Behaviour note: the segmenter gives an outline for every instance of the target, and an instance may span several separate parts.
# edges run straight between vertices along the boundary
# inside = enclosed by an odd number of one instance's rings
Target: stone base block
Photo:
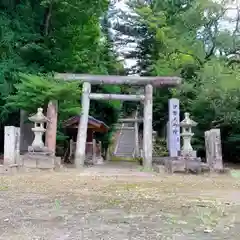
[[[176,160],[179,158],[177,157],[171,157],[169,156],[165,157],[153,156],[153,163],[159,165],[165,165],[165,162],[169,160],[170,161]]]
[[[104,162],[102,157],[98,157],[97,159],[96,157],[96,160],[94,164],[97,165],[102,165]]]
[[[18,172],[19,168],[17,164],[14,164],[10,165],[0,165],[0,174],[9,175],[16,174]]]
[[[182,157],[197,158],[197,152],[193,150],[194,151],[187,151],[181,150],[180,153],[181,158]]]
[[[178,160],[166,160],[165,163],[165,171],[169,173],[180,172],[185,173],[189,172],[194,173],[199,173],[209,171],[209,166],[206,164],[201,162],[201,158],[187,157],[178,157]]]
[[[219,174],[230,174],[231,173],[231,169],[229,168],[222,167],[224,168],[220,169],[210,169],[210,172],[214,174],[214,173]]]
[[[57,157],[51,155],[38,153],[28,153],[22,156],[21,155],[22,163],[23,167],[28,168],[48,169],[53,169],[56,167],[60,167],[61,163],[61,159]]]
[[[42,169],[51,169],[55,168],[55,159],[53,158],[39,158],[36,160],[37,166],[37,168]]]
[[[185,161],[173,160],[174,161],[168,160],[166,160],[165,163],[165,172],[169,173],[180,172],[185,172],[186,170],[185,165]]]
[[[165,167],[166,166],[155,164],[153,164],[153,170],[158,173],[163,174],[166,172]]]

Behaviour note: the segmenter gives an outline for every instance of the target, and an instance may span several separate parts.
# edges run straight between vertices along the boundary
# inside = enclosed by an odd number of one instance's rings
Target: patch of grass
[[[114,198],[110,198],[105,201],[108,208],[109,207],[115,207],[121,205],[123,203],[120,199]]]
[[[60,208],[60,202],[57,198],[55,201],[55,206],[56,210],[59,210]]]
[[[2,187],[0,184],[0,191],[4,191],[8,190],[8,186],[6,186],[2,185]]]
[[[231,174],[232,177],[236,178],[240,178],[240,170],[231,170],[230,174]]]
[[[133,183],[131,184],[126,184],[124,187],[125,189],[129,191],[130,190],[134,190],[138,188],[139,186],[139,184],[135,184]]]
[[[111,156],[111,160],[114,161],[122,161],[133,162],[137,162],[137,159],[128,157],[121,157]]]

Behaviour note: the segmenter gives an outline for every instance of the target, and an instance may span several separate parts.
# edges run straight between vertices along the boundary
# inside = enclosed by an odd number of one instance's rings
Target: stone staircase
[[[130,158],[134,157],[135,147],[135,138],[134,127],[131,131],[131,129],[122,129],[125,127],[133,127],[133,124],[131,123],[125,123],[120,126],[122,127],[120,131],[120,132],[115,149],[114,154],[114,156],[119,157],[123,157]]]

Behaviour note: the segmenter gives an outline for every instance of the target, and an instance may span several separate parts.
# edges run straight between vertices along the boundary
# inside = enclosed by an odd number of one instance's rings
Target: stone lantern
[[[42,139],[44,132],[45,134],[46,128],[45,130],[44,125],[46,122],[50,122],[48,118],[44,116],[42,108],[38,108],[36,114],[30,117],[29,118],[30,121],[34,123],[34,128],[33,126],[32,130],[34,134],[34,140],[31,146],[28,147],[28,151],[31,152],[42,152],[47,151],[47,149]]]
[[[196,122],[190,119],[190,114],[186,112],[184,115],[185,116],[184,120],[180,122],[180,126],[182,130],[181,134],[183,141],[183,145],[181,150],[181,154],[182,156],[187,155],[195,158],[196,156],[196,151],[194,151],[191,145],[191,141],[192,137],[194,134],[192,131],[192,127],[194,127],[198,124]]]

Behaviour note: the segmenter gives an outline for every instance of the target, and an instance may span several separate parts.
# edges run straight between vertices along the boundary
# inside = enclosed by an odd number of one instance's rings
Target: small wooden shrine
[[[85,150],[86,158],[86,163],[99,164],[103,161],[101,153],[101,142],[97,143],[95,138],[94,133],[104,133],[108,132],[109,128],[105,123],[89,115],[88,120],[87,138],[86,141],[86,152]],[[69,144],[65,156],[65,161],[73,163],[74,156],[76,147],[77,136],[79,123],[80,119],[80,116],[73,116],[65,121],[63,124],[64,129],[65,127],[65,132],[70,138]]]

